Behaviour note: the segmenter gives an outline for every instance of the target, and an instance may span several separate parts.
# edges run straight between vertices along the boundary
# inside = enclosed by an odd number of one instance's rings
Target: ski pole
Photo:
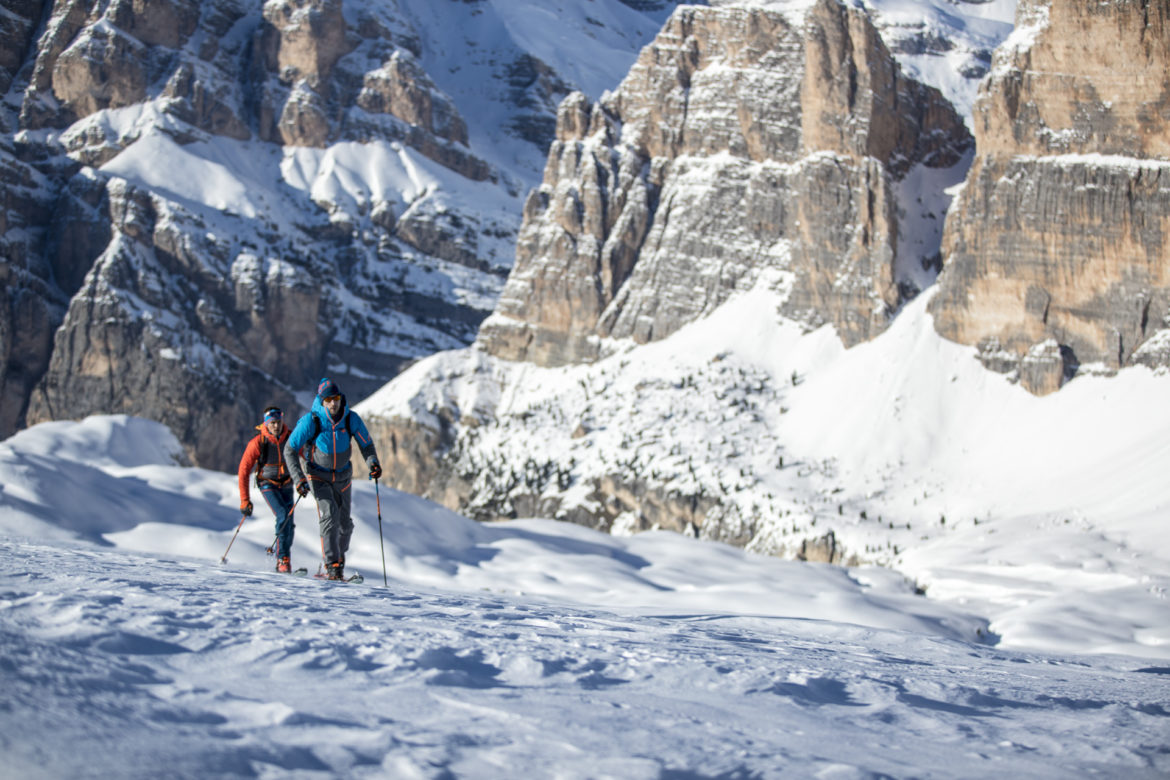
[[[279,539],[287,524],[292,521],[296,506],[299,502],[301,497],[298,493],[297,497],[285,518],[277,529],[274,541],[266,550],[266,554],[271,556],[275,554],[276,549]]]
[[[376,500],[378,521],[379,525],[379,536],[382,560],[384,579],[384,586],[388,587],[385,558],[382,525],[382,519],[380,507],[380,499],[379,484],[377,479],[375,479]]]
[[[221,558],[221,564],[226,563],[226,559],[231,547],[243,524],[246,519],[247,515],[242,515],[241,520],[237,527],[229,544],[224,554]]]

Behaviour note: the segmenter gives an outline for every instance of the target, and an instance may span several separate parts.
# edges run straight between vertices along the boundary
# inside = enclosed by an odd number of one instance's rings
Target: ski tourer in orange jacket
[[[254,476],[257,486],[266,502],[274,513],[276,521],[276,541],[274,547],[277,560],[277,571],[286,572],[291,571],[290,554],[294,531],[292,512],[294,504],[291,478],[283,457],[283,450],[291,431],[284,423],[282,411],[277,407],[269,407],[265,410],[263,423],[257,426],[258,434],[250,440],[240,461],[238,472],[241,512],[246,516],[250,516],[253,510],[250,494],[250,482]]]

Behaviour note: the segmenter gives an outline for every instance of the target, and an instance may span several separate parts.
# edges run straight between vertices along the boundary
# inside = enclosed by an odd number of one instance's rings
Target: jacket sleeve
[[[238,470],[239,489],[241,505],[250,499],[250,492],[249,483],[252,472],[260,456],[260,437],[257,436],[250,440],[241,459]]]
[[[285,464],[294,485],[305,478],[298,452],[307,443],[311,429],[311,413],[303,416],[298,422],[294,429],[285,442],[283,453]]]
[[[373,460],[378,460],[376,448],[362,418],[356,412],[350,412],[351,418],[351,431],[353,438],[357,443],[361,454],[368,464]]]

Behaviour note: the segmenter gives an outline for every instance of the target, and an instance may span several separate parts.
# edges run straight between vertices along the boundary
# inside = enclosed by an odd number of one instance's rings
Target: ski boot
[[[276,572],[281,573],[291,573],[291,565],[289,556],[284,556],[279,558],[276,567]]]
[[[344,560],[326,564],[326,578],[330,580],[344,580]]]

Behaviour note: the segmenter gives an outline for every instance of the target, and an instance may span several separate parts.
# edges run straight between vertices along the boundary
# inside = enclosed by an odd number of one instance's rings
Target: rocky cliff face
[[[507,265],[475,253],[477,224],[455,228],[434,204],[373,201],[354,212],[328,198],[290,199],[246,215],[174,195],[183,185],[131,166],[128,179],[97,172],[136,152],[138,142],[161,146],[160,165],[194,145],[213,146],[223,139],[321,148],[347,141],[396,141],[472,182],[487,179],[489,166],[468,149],[466,127],[454,106],[429,80],[386,18],[362,17],[351,27],[337,2],[242,4],[167,2],[94,4],[57,1],[48,12],[44,30],[12,92],[22,94],[17,125],[27,139],[25,153],[56,161],[57,181],[40,178],[52,208],[30,216],[19,199],[7,209],[43,236],[23,246],[49,272],[24,276],[23,289],[40,291],[9,296],[11,337],[5,382],[28,400],[27,413],[5,420],[5,434],[22,423],[103,412],[127,412],[167,422],[198,463],[229,468],[257,410],[269,402],[296,408],[293,392],[329,370],[356,396],[392,377],[403,361],[468,340],[485,311],[424,290],[406,297],[405,266],[470,259],[484,286]],[[464,256],[441,252],[443,243],[472,247]],[[415,324],[404,339],[402,323],[386,324],[395,315]],[[20,262],[9,262],[5,272],[20,277]],[[138,112],[139,121],[121,121],[128,111]]]
[[[900,252],[894,186],[913,166],[953,167],[972,143],[962,121],[937,91],[904,78],[864,13],[823,1],[801,20],[762,8],[680,9],[641,56],[618,90],[594,105],[578,94],[562,103],[542,186],[527,198],[514,269],[496,311],[480,331],[480,341],[491,354],[548,365],[595,360],[603,338],[631,338],[641,343],[665,336],[755,284],[764,269],[783,271],[790,290],[784,313],[813,327],[832,322],[847,345],[873,337],[917,285],[903,268],[927,260]]]
[[[102,412],[127,412],[167,422],[200,465],[232,469],[259,408],[273,401],[297,408],[297,397],[328,371],[355,400],[372,391],[420,356],[469,344],[502,287],[519,223],[520,194],[551,138],[554,105],[570,87],[547,65],[503,35],[462,44],[472,60],[487,46],[493,61],[453,84],[492,103],[501,126],[475,150],[468,119],[424,65],[433,42],[399,4],[341,0],[170,0],[56,1],[10,3],[0,18],[0,87],[7,97],[0,107],[0,216],[5,296],[0,312],[0,389],[7,390],[0,437],[30,422]],[[454,25],[485,10],[454,4],[437,10]]]
[[[54,328],[62,319],[68,300],[56,284],[42,248],[53,204],[52,190],[61,183],[60,165],[35,165],[36,151],[14,139],[15,118],[0,110],[0,276],[5,294],[0,299],[0,392],[6,400],[0,409],[0,437],[15,431],[23,422],[30,392],[47,366]],[[34,43],[34,34],[42,12],[41,3],[29,1],[8,4],[0,18],[0,93],[7,93]]]
[[[1052,392],[1079,370],[1113,370],[1134,363],[1168,366],[1166,330],[1170,324],[1170,96],[1170,12],[1165,3],[1136,0],[1087,4],[1027,1],[1019,3],[1017,33],[997,52],[995,65],[976,105],[974,117],[978,156],[947,224],[943,251],[947,262],[932,309],[939,334],[980,348],[982,362],[994,369],[1014,373],[1034,393]]]
[[[706,461],[671,444],[674,426],[687,427],[688,415],[756,426],[783,403],[765,373],[712,360],[688,373],[638,382],[588,373],[584,364],[606,365],[607,350],[623,339],[643,343],[659,340],[712,312],[736,294],[766,286],[776,291],[782,314],[810,329],[830,322],[848,346],[873,337],[885,328],[894,311],[932,275],[938,249],[908,242],[899,188],[911,174],[959,167],[973,142],[961,119],[937,91],[904,77],[863,12],[824,0],[799,18],[759,7],[679,8],[616,90],[595,103],[576,93],[561,104],[543,183],[527,197],[515,264],[497,309],[481,328],[477,345],[466,358],[440,362],[389,386],[410,399],[384,412],[376,396],[366,408],[372,428],[404,454],[391,472],[402,488],[427,495],[474,517],[551,516],[608,530],[663,528],[791,556],[841,562],[850,555],[813,523],[783,541],[765,514],[785,510],[739,505],[733,495],[755,466],[734,466],[744,454],[726,440]],[[550,390],[545,402],[525,387],[527,365],[580,373],[581,392]],[[511,441],[526,441],[524,458],[509,463],[496,454]],[[642,436],[655,441],[669,456],[642,462]],[[572,452],[589,453],[594,464],[583,469]],[[759,441],[760,452],[777,452],[780,443]],[[709,466],[718,476],[696,476]],[[658,402],[672,409],[659,418]]]

